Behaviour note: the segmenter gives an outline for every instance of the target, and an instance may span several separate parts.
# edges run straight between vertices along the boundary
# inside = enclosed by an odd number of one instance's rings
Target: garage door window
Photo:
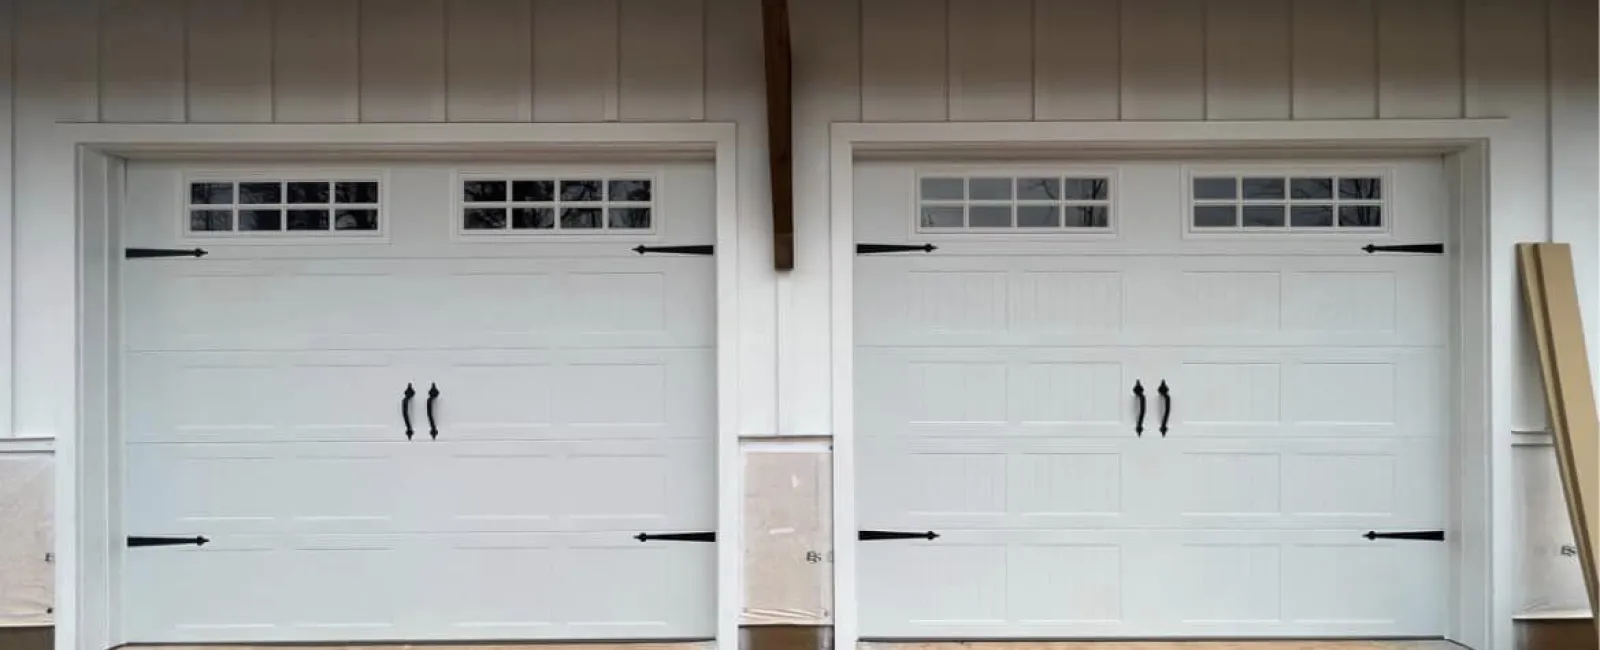
[[[977,176],[929,175],[921,178],[919,184],[918,230],[926,232],[1007,232],[1052,230],[1065,232],[1102,231],[1111,228],[1111,182],[1107,176]]]
[[[462,231],[469,234],[519,233],[524,234],[556,233],[577,234],[601,234],[609,232],[646,233],[654,230],[656,217],[654,206],[656,188],[654,179],[637,177],[509,178],[464,178],[460,184],[460,210],[458,223]]]
[[[380,230],[381,192],[380,182],[375,179],[252,179],[196,179],[189,182],[185,230],[192,234],[215,235],[223,234],[264,235],[275,233],[293,233],[297,235],[313,235],[326,233],[373,234]]]
[[[1372,175],[1329,176],[1317,175],[1237,175],[1206,174],[1192,176],[1191,183],[1190,226],[1197,231],[1255,231],[1278,232],[1287,231],[1320,232],[1349,230],[1360,231],[1381,230],[1387,226],[1385,211],[1385,178]]]

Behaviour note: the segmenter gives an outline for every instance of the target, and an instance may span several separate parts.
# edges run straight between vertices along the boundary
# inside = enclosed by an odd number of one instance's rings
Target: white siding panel
[[[187,72],[188,120],[192,122],[272,122],[273,17],[271,0],[208,0],[188,3],[188,67]]]
[[[1031,0],[950,0],[949,27],[949,113],[952,120],[984,121],[989,120],[1028,120],[1033,118],[1033,88],[1034,84],[1032,35],[1033,4]]]
[[[617,0],[587,0],[580,2],[565,0],[534,0],[534,119],[543,122],[588,122],[617,120],[619,115],[618,60],[618,38],[619,16]]]
[[[830,242],[828,178],[829,158],[829,126],[832,122],[861,120],[859,0],[808,0],[805,11],[792,13],[792,38],[795,51],[794,86],[797,99],[795,110],[795,206],[796,271],[776,277],[788,299],[778,304],[778,321],[787,324],[778,342],[779,404],[778,433],[820,436],[831,431],[831,336],[827,326],[831,309]]]
[[[702,0],[622,0],[620,38],[620,118],[626,120],[663,121],[689,121],[703,119],[705,114],[704,97],[705,50],[704,33],[705,10]]]
[[[13,197],[15,160],[14,83],[15,0],[0,0],[0,16],[5,22],[0,27],[0,197]],[[13,340],[12,335],[13,317],[12,290],[15,264],[0,264],[0,359],[13,359]],[[12,406],[13,366],[9,361],[0,361],[0,441],[13,436]],[[0,259],[10,260],[13,248],[14,200],[0,200]]]
[[[447,121],[528,121],[532,119],[532,0],[448,0],[447,71]]]
[[[738,157],[737,205],[740,216],[738,267],[741,310],[739,317],[739,434],[773,433],[776,426],[776,378],[773,361],[778,340],[773,278],[771,208],[768,178],[763,80],[764,76],[760,3],[743,0],[706,0],[707,22],[706,118],[715,121],[729,121],[737,123]]]
[[[359,120],[359,0],[279,0],[275,6],[274,37],[274,115],[277,122],[353,122]]]
[[[1597,145],[1597,117],[1600,113],[1600,104],[1597,100],[1597,3],[1592,0],[1550,0],[1550,117],[1551,234],[1554,241],[1572,243],[1576,251],[1593,250],[1600,242],[1600,202],[1595,187],[1600,174],[1600,149]],[[1595,255],[1576,254],[1574,263],[1579,295],[1594,297],[1600,294],[1600,260]],[[1591,300],[1583,320],[1586,338],[1593,341],[1600,337],[1600,316]],[[1600,346],[1588,346],[1590,366],[1600,366]]]
[[[1462,116],[1462,25],[1461,0],[1407,0],[1381,3],[1379,14],[1379,115],[1384,118],[1449,118]]]
[[[1122,120],[1170,120],[1203,119],[1205,106],[1204,51],[1204,4],[1187,0],[1124,0],[1121,23]]]
[[[869,121],[935,121],[948,119],[947,66],[948,29],[945,3],[920,0],[862,0],[862,118]]]
[[[1464,8],[1465,110],[1468,118],[1507,117],[1513,115],[1543,123],[1546,101],[1543,85],[1546,67],[1546,9],[1543,0],[1531,3],[1526,0],[1469,0]]]
[[[446,24],[442,0],[362,0],[360,24],[360,117],[365,122],[418,122],[443,121],[445,117],[444,45]]]
[[[185,0],[109,0],[104,4],[101,31],[101,120],[115,122],[181,122],[186,119],[185,100]]]
[[[1206,114],[1209,119],[1288,119],[1291,111],[1290,59],[1291,53],[1290,5],[1280,0],[1211,0],[1207,5],[1206,28]]]
[[[15,63],[16,109],[18,122],[53,121],[90,122],[98,119],[98,8],[93,0],[18,0],[16,11]]]
[[[1036,94],[1035,117],[1041,120],[1116,120],[1120,113],[1120,6],[1118,0],[1036,0],[1034,27]]]
[[[1373,118],[1377,116],[1377,46],[1376,9],[1372,0],[1295,0],[1293,7],[1293,117],[1299,119]]]

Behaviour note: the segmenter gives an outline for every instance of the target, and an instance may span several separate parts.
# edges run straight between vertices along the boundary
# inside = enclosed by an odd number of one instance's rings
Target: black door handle
[[[1165,437],[1168,431],[1168,423],[1172,409],[1172,398],[1168,387],[1164,379],[1160,384],[1157,391],[1163,398],[1164,407],[1159,430],[1162,436]]]
[[[429,422],[430,429],[429,433],[431,439],[437,439],[439,433],[435,421],[434,406],[436,399],[440,396],[440,392],[435,384],[432,384],[428,393],[428,399],[426,403],[426,412]]]
[[[1141,383],[1137,379],[1132,391],[1136,398],[1138,409],[1135,430],[1137,436],[1142,437],[1142,433],[1144,429],[1143,422],[1146,411],[1146,406],[1145,391]]]
[[[408,383],[403,395],[401,407],[401,412],[405,427],[405,435],[408,440],[413,439],[414,433],[410,417],[410,402],[416,393],[412,385]]]

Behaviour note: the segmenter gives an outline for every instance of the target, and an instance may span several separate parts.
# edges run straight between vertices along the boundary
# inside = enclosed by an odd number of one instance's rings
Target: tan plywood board
[[[0,454],[0,536],[0,626],[25,626],[48,625],[53,622],[54,564],[47,558],[53,547],[53,456],[46,454]]]
[[[1518,262],[1529,324],[1538,353],[1548,414],[1569,515],[1590,603],[1596,602],[1600,580],[1596,579],[1595,527],[1600,524],[1600,438],[1600,417],[1597,417],[1570,249],[1566,244],[1518,244]]]
[[[745,625],[825,625],[831,623],[832,588],[831,501],[831,456],[824,451],[750,451],[745,453],[744,560],[745,599],[740,622]]]

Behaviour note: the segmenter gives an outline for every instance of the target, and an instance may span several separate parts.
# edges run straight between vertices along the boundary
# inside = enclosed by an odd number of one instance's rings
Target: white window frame
[[[1122,180],[1119,168],[1103,166],[1051,165],[1023,166],[939,165],[918,165],[914,173],[909,212],[911,218],[906,230],[909,237],[938,241],[1001,241],[1019,239],[1103,240],[1121,238],[1120,215]],[[1015,226],[1003,228],[924,228],[921,223],[921,191],[923,178],[1004,178],[1012,180],[1030,177],[1079,178],[1103,178],[1109,182],[1107,199],[1100,201],[1038,201],[1017,199],[1014,189],[1011,200],[931,200],[928,204],[957,206],[988,205],[1009,205],[1013,207],[1029,205],[1056,205],[1061,206],[1102,205],[1107,208],[1107,226],[1099,228],[1028,228]]]
[[[1273,165],[1230,165],[1190,164],[1183,167],[1183,203],[1182,226],[1185,239],[1206,240],[1238,238],[1261,239],[1293,239],[1387,238],[1392,236],[1396,217],[1391,199],[1394,193],[1394,174],[1392,165],[1317,165],[1295,164]],[[1197,205],[1232,205],[1242,207],[1252,205],[1333,205],[1334,227],[1292,227],[1287,210],[1285,227],[1249,227],[1243,226],[1206,228],[1194,226],[1193,211]],[[1286,198],[1280,201],[1266,200],[1247,201],[1240,197],[1233,199],[1195,199],[1194,194],[1194,179],[1211,177],[1258,178],[1284,178]],[[1379,200],[1339,201],[1337,186],[1331,199],[1291,199],[1288,180],[1295,177],[1378,178],[1382,184],[1382,196]],[[1338,207],[1341,203],[1355,205],[1377,205],[1381,208],[1382,226],[1369,228],[1338,227]]]
[[[1452,232],[1446,239],[1456,296],[1452,309],[1458,333],[1453,344],[1454,377],[1451,464],[1456,486],[1447,534],[1451,571],[1448,638],[1470,647],[1510,647],[1513,641],[1515,492],[1509,436],[1521,396],[1513,387],[1539,381],[1535,371],[1520,363],[1527,340],[1515,283],[1514,243],[1545,238],[1544,222],[1521,206],[1538,204],[1541,168],[1515,145],[1522,133],[1509,121],[1489,119],[1395,120],[1239,121],[1112,121],[940,123],[836,123],[831,126],[829,159],[831,424],[833,449],[835,578],[834,643],[852,649],[860,642],[856,503],[855,376],[854,305],[856,164],[879,155],[959,156],[964,152],[1006,153],[1095,150],[1110,158],[1152,154],[1170,157],[1288,155],[1307,150],[1340,151],[1362,157],[1379,153],[1444,156]],[[1334,237],[1374,237],[1366,231]]]
[[[460,242],[599,242],[625,238],[642,241],[658,241],[668,235],[670,217],[662,213],[664,191],[670,192],[663,182],[664,174],[660,168],[588,166],[524,167],[456,169],[452,175],[450,229],[452,238]],[[507,229],[465,229],[464,216],[466,208],[477,206],[514,208],[519,207],[551,207],[556,210],[554,217],[559,223],[561,202],[518,202],[509,200],[503,203],[468,203],[463,196],[463,183],[476,180],[501,181],[532,180],[553,180],[557,182],[555,192],[558,198],[560,180],[600,180],[603,184],[613,180],[647,180],[651,182],[651,198],[649,202],[611,202],[585,203],[602,210],[602,220],[610,218],[606,211],[615,203],[615,207],[647,207],[651,209],[651,227],[647,229],[611,229],[607,227],[594,229],[512,229],[508,213]]]
[[[384,244],[390,241],[388,206],[389,176],[385,170],[368,168],[341,168],[262,165],[258,166],[230,168],[225,166],[183,168],[179,174],[177,192],[179,213],[174,224],[174,236],[178,241],[203,247],[208,244],[245,245],[342,245],[358,243]],[[341,181],[378,182],[378,203],[373,206],[377,211],[378,226],[376,230],[339,230],[331,228],[325,231],[286,230],[278,231],[195,231],[190,228],[190,209],[207,209],[208,205],[190,204],[190,184],[197,182],[337,182]],[[331,221],[337,203],[315,204],[239,204],[237,193],[232,204],[216,204],[215,208],[244,209],[329,209]],[[369,204],[349,204],[366,210]]]

